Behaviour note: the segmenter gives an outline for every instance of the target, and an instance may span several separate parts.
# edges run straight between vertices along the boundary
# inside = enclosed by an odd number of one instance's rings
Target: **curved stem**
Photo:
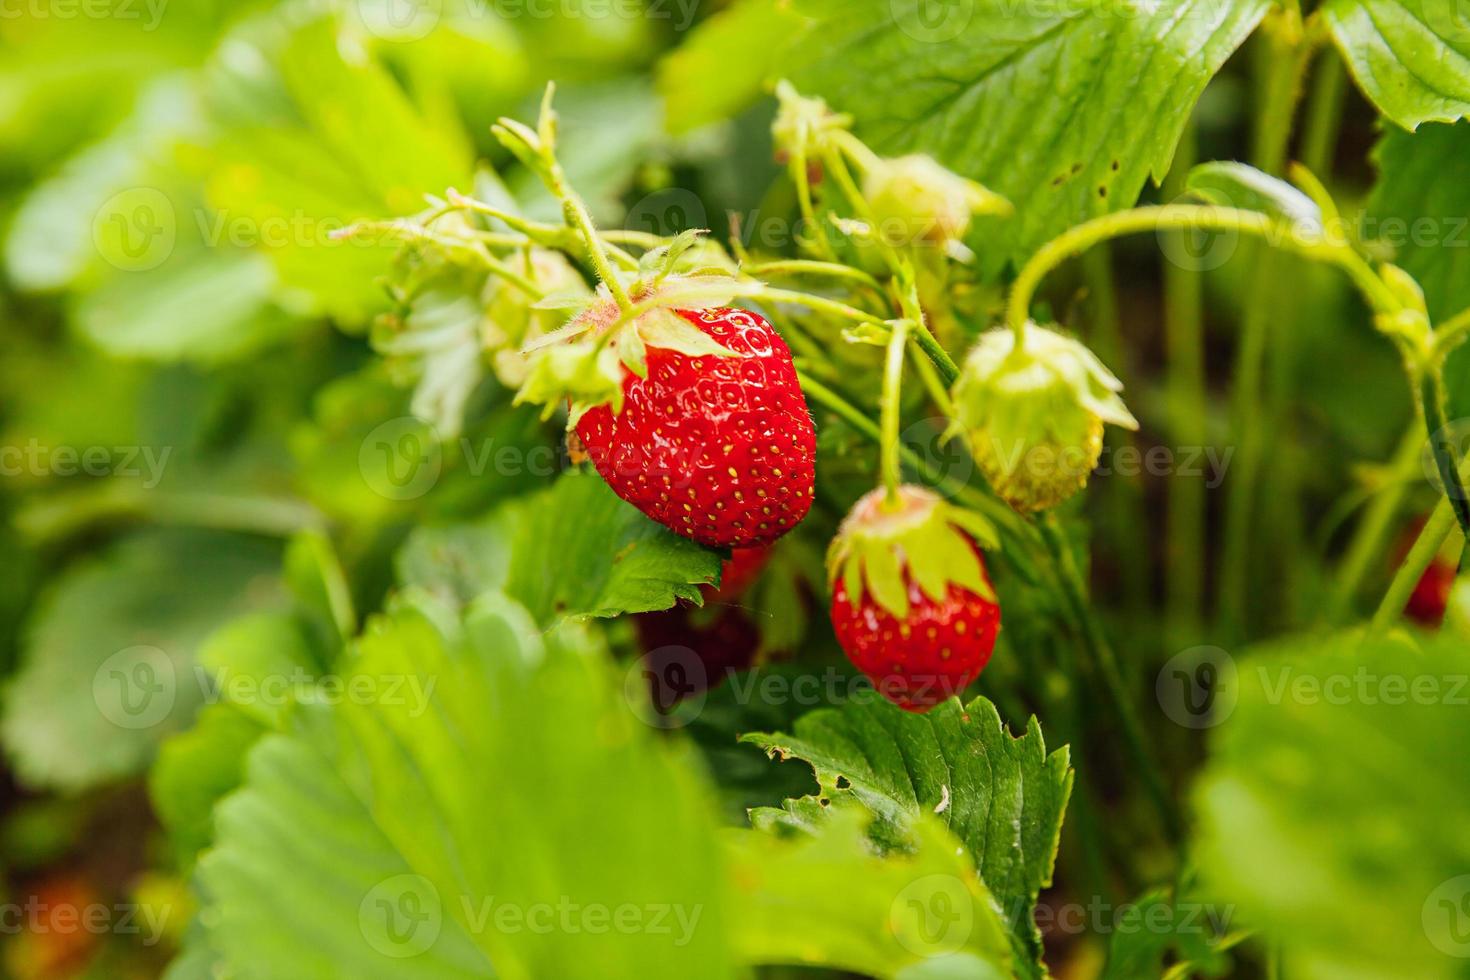
[[[936,471],[935,467],[908,446],[899,445],[898,454],[902,463],[929,485],[943,488],[966,505],[990,518],[1000,529],[1033,546],[1037,543],[1034,526],[1020,518],[1012,508],[991,496]],[[875,443],[882,443],[881,427],[841,395],[804,371],[798,371],[798,378],[804,393],[811,401],[821,405],[846,422],[857,432]],[[1024,556],[1008,552],[1008,556],[1019,565],[1031,569]]]
[[[1433,511],[1392,581],[1371,622],[1370,629],[1374,632],[1383,632],[1401,615],[1414,589],[1448,537],[1455,524],[1455,513],[1446,498]]]
[[[887,347],[881,401],[881,415],[880,468],[886,503],[895,508],[899,502],[898,489],[901,481],[898,452],[901,408],[901,393],[904,358],[909,326],[909,320],[901,319],[893,322],[891,335]]]
[[[1438,366],[1431,364],[1423,373],[1419,386],[1419,395],[1423,408],[1429,441],[1444,487],[1444,492],[1463,533],[1470,541],[1470,499],[1467,495],[1465,484],[1461,479],[1444,409],[1445,396],[1442,377]]]
[[[835,260],[836,256],[824,223],[818,221],[815,214],[810,185],[806,152],[806,140],[801,140],[792,152],[790,160],[790,176],[796,187],[799,207],[802,219],[815,234],[816,250],[824,259]]]
[[[1037,521],[1043,539],[1059,572],[1064,595],[1073,617],[1081,630],[1084,647],[1092,658],[1120,723],[1125,743],[1144,781],[1145,788],[1156,808],[1167,835],[1174,842],[1181,840],[1183,827],[1177,808],[1167,789],[1159,764],[1150,751],[1143,726],[1127,690],[1117,659],[1089,606],[1086,585],[1070,545],[1066,540],[1054,513],[1047,512]]]
[[[1006,309],[1006,322],[1022,340],[1032,299],[1043,278],[1053,269],[1097,243],[1128,234],[1150,231],[1200,229],[1244,232],[1261,238],[1273,247],[1339,266],[1351,276],[1376,312],[1387,312],[1397,308],[1397,300],[1360,256],[1348,249],[1297,233],[1295,229],[1260,212],[1210,205],[1170,205],[1139,207],[1102,216],[1076,226],[1041,247],[1025,265],[1012,286]]]

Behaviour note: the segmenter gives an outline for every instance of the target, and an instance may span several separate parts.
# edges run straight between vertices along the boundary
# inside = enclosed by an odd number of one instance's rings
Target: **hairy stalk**
[[[1041,281],[1056,267],[1100,242],[1130,234],[1178,230],[1238,231],[1260,238],[1273,247],[1339,267],[1348,274],[1376,312],[1397,311],[1400,302],[1359,255],[1347,248],[1299,234],[1295,229],[1260,212],[1212,205],[1168,205],[1141,207],[1100,216],[1070,229],[1040,248],[1023,267],[1012,286],[1006,309],[1006,324],[1016,333],[1018,344],[1023,341],[1030,306]]]
[[[892,322],[892,331],[887,347],[881,401],[881,414],[880,466],[882,483],[885,489],[885,504],[890,507],[897,507],[900,501],[898,491],[901,480],[898,450],[901,407],[901,394],[904,359],[909,323],[905,318]]]
[[[1088,590],[1070,545],[1067,541],[1054,514],[1046,513],[1038,520],[1038,528],[1059,574],[1063,595],[1080,630],[1083,644],[1103,682],[1106,692],[1119,721],[1126,746],[1141,775],[1167,836],[1175,843],[1182,839],[1183,825],[1175,803],[1168,791],[1158,762],[1149,750],[1145,731],[1128,691],[1116,657],[1088,603]]]
[[[899,445],[898,454],[903,464],[927,484],[942,488],[969,507],[991,519],[998,527],[1033,549],[1039,542],[1034,526],[1023,519],[1006,504],[972,487],[938,472],[935,467],[908,446]],[[799,380],[806,396],[844,420],[857,432],[877,444],[881,444],[882,434],[880,426],[841,395],[801,370]],[[1007,556],[1036,576],[1035,567],[1018,548],[1019,553]]]
[[[1453,443],[1444,410],[1445,396],[1442,375],[1437,365],[1431,364],[1424,372],[1419,385],[1419,396],[1423,411],[1431,450],[1444,486],[1444,492],[1458,523],[1467,540],[1470,540],[1470,499],[1467,495],[1465,484],[1460,477],[1459,465],[1455,459]]]

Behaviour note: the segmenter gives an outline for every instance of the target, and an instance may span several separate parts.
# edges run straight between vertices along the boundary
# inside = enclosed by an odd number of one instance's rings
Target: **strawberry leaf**
[[[1373,637],[1346,635],[1285,640],[1238,656],[1240,669],[1218,670],[1211,712],[1222,720],[1211,734],[1210,758],[1193,794],[1200,823],[1195,851],[1203,886],[1213,900],[1238,906],[1238,926],[1258,928],[1281,945],[1293,976],[1446,977],[1459,975],[1465,939],[1461,925],[1470,865],[1470,844],[1460,830],[1470,821],[1470,756],[1444,748],[1470,741],[1470,713],[1465,708],[1469,660],[1463,640],[1428,637],[1422,644],[1403,634]]]
[[[546,624],[567,617],[592,616],[603,617],[668,608],[680,599],[701,603],[699,585],[715,581],[720,565],[720,555],[666,530],[617,497],[595,473],[574,470],[563,474],[549,490],[504,504],[480,523],[416,529],[397,557],[400,582],[427,590],[448,603],[466,603],[485,591],[504,590]]]
[[[1326,0],[1320,11],[1361,89],[1383,114],[1406,130],[1413,130],[1426,121],[1452,122],[1470,114],[1470,17],[1456,0]]]
[[[795,724],[795,734],[751,734],[742,740],[765,749],[773,758],[803,760],[812,766],[825,807],[814,797],[786,801],[782,808],[751,811],[756,825],[810,832],[840,807],[858,804],[878,817],[869,834],[883,850],[908,847],[914,822],[925,815],[936,814],[968,850],[981,878],[1000,904],[1021,975],[1040,976],[1040,937],[1030,916],[1040,889],[1050,883],[1062,821],[1073,779],[1066,747],[1048,754],[1039,725],[1033,717],[1023,738],[1011,738],[990,701],[978,697],[963,708],[953,697],[925,715],[906,712],[875,695],[806,714]]]
[[[5,746],[24,784],[75,790],[139,774],[165,736],[187,727],[205,694],[194,668],[197,649],[218,624],[236,614],[278,604],[283,596],[273,575],[279,563],[279,548],[260,539],[212,532],[163,530],[133,534],[95,559],[66,571],[28,625],[21,664],[5,691],[3,726]]]
[[[765,68],[768,81],[786,76],[805,94],[824,96],[834,111],[852,114],[859,134],[885,155],[926,151],[959,175],[975,180],[1014,203],[1015,218],[979,221],[968,241],[992,275],[1082,219],[1133,205],[1149,177],[1162,180],[1193,107],[1207,84],[1270,8],[1269,0],[1192,0],[1128,6],[1125,15],[1112,3],[1026,4],[995,0],[936,5],[927,0],[805,0],[795,5],[743,0],[696,33],[693,43],[667,61],[661,80],[679,121],[706,119],[743,95],[753,99],[760,88],[742,84],[752,69]],[[721,53],[719,39],[746,37],[759,30],[758,55],[736,72],[734,88],[725,89],[728,57]],[[703,86],[689,83],[702,75],[719,82]]]
[[[376,687],[382,697],[327,698],[301,708],[291,733],[266,736],[248,756],[246,784],[216,808],[217,844],[199,863],[209,943],[242,976],[331,976],[433,978],[577,976],[594,959],[606,976],[733,976],[717,838],[699,773],[630,712],[615,674],[588,635],[566,629],[543,634],[523,610],[501,597],[485,596],[463,620],[407,606],[374,622],[358,643],[342,689]],[[578,928],[585,910],[637,908],[644,917],[662,907],[669,928]],[[505,928],[506,908],[535,923],[543,906],[556,922],[558,900],[576,909],[573,928]],[[586,820],[587,787],[596,785],[605,814]],[[385,679],[396,679],[393,698],[386,695]]]
[[[956,976],[980,977],[1009,975],[1011,955],[995,901],[976,875],[971,861],[939,819],[926,815],[914,821],[912,851],[881,856],[871,853],[864,839],[867,815],[848,807],[793,840],[754,830],[729,832],[725,840],[734,883],[736,942],[742,960],[755,963],[818,966],[881,977],[898,976],[905,968],[946,958],[967,964]]]

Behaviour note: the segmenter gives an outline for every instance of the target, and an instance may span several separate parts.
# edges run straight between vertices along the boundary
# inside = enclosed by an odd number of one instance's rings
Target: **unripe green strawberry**
[[[1084,344],[1051,330],[1029,323],[1023,348],[1016,349],[1014,332],[1006,327],[983,334],[970,352],[952,391],[957,419],[951,431],[962,432],[980,469],[997,493],[1019,511],[1035,511],[1057,506],[1082,488],[1100,459],[1104,422],[1135,430],[1138,424],[1118,395],[1123,385]]]
[[[881,160],[869,169],[864,180],[863,191],[873,213],[876,234],[891,245],[904,245],[925,242],[936,244],[963,239],[975,213],[1007,213],[1010,209],[1009,203],[977,183],[955,174],[927,155],[914,154],[894,159]]]
[[[988,663],[1000,625],[1000,610],[978,547],[994,545],[994,531],[981,516],[949,505],[930,490],[904,485],[892,503],[883,488],[869,493],[853,507],[828,551],[828,573],[832,589],[831,617],[837,638],[853,664],[871,680],[879,692],[907,711],[923,711],[962,691]]]

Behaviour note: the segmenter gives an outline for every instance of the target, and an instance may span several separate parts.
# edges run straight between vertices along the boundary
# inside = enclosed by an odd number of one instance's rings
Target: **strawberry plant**
[[[15,977],[844,977],[1453,977],[1470,958],[1470,775],[1462,758],[1470,698],[1470,465],[1464,439],[1470,406],[1470,18],[1451,0],[1167,0],[1161,3],[850,0],[259,3],[35,5],[0,20],[4,362],[0,417],[4,791],[0,958]]]

